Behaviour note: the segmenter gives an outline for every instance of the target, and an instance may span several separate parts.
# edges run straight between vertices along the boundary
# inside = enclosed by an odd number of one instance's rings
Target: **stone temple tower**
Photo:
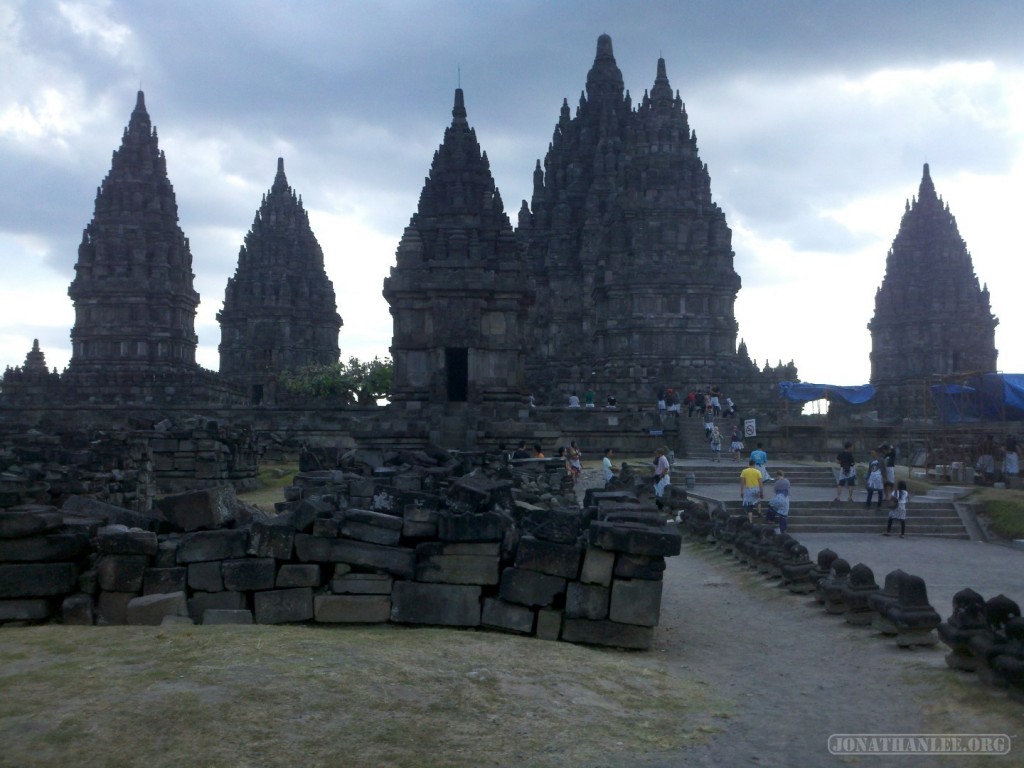
[[[654,85],[634,110],[614,58],[610,37],[602,35],[574,117],[565,101],[542,167],[536,165],[532,200],[520,210],[517,236],[525,245],[538,288],[527,373],[531,390],[542,391],[548,386],[592,387],[599,392],[648,401],[659,386],[689,387],[714,383],[728,385],[735,395],[738,382],[752,375],[750,359],[737,355],[734,304],[741,282],[733,267],[731,233],[721,209],[712,200],[708,168],[701,160],[681,97],[670,86],[663,58],[658,60]]]
[[[71,332],[72,354],[66,378],[80,396],[92,398],[146,397],[140,388],[152,387],[156,391],[173,381],[187,380],[199,370],[195,361],[197,339],[193,324],[200,295],[193,288],[192,258],[189,243],[179,226],[175,194],[167,175],[166,161],[146,108],[141,90],[118,150],[113,153],[111,169],[97,192],[93,218],[84,231],[78,254],[75,277],[68,291],[75,307],[75,323]]]
[[[926,163],[916,201],[908,202],[897,235],[888,254],[884,279],[876,294],[874,315],[868,326],[872,338],[871,383],[877,387],[876,404],[883,418],[919,418],[925,415],[927,386],[951,375],[996,371],[997,352],[993,338],[998,319],[992,314],[988,286],[980,287],[969,253],[947,204],[937,194]]]
[[[287,183],[283,161],[279,157],[276,175],[269,193],[265,194],[252,226],[242,245],[235,274],[228,280],[223,307],[217,316],[221,326],[220,372],[223,377],[247,394],[253,403],[273,401],[277,377],[281,372],[313,364],[332,364],[339,360],[338,336],[342,321],[337,311],[334,288],[325,271],[323,252],[312,230],[301,200]]]
[[[394,327],[391,353],[395,365],[391,399],[395,404],[512,402],[523,398],[524,322],[531,294],[510,222],[491,174],[488,160],[468,122],[462,89],[455,91],[453,118],[434,157],[415,212],[397,248],[396,262],[384,284],[383,294],[390,306]]]

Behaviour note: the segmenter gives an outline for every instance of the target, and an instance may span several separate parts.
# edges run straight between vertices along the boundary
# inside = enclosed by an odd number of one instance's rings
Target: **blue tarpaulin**
[[[778,389],[780,396],[791,401],[805,402],[823,399],[840,400],[853,405],[862,404],[871,400],[875,393],[875,388],[870,384],[855,386],[845,386],[784,381],[778,384]]]
[[[930,386],[930,390],[941,420],[946,423],[987,420],[1024,420],[1024,374],[986,373],[965,378],[961,384],[943,384]]]

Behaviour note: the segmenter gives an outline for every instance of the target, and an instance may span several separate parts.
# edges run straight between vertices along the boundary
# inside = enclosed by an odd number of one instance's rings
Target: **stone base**
[[[951,652],[945,655],[945,660],[948,667],[952,669],[970,672],[976,672],[978,668],[978,660],[972,655],[965,655],[954,652]]]
[[[871,626],[877,614],[873,611],[847,611],[844,615],[846,623],[855,626]]]
[[[584,619],[572,619],[566,618],[562,632],[562,639],[570,642],[644,650],[650,647],[654,628],[604,621],[592,621]]]
[[[898,634],[898,629],[891,621],[876,612],[872,622],[872,628],[884,635],[894,635]]]
[[[938,638],[933,629],[925,632],[918,632],[900,631],[897,633],[896,642],[899,647],[930,646],[938,644]]]

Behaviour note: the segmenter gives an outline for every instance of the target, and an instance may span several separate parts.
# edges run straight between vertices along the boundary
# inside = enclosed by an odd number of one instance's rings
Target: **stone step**
[[[874,508],[867,510],[862,504],[807,501],[795,501],[791,503],[788,531],[794,533],[881,533],[885,529],[888,517],[887,511]],[[969,535],[952,503],[936,501],[911,507],[908,511],[907,525],[908,535],[923,536],[939,536],[948,538],[969,539]],[[724,506],[730,514],[742,514],[742,507],[739,501],[727,501]]]

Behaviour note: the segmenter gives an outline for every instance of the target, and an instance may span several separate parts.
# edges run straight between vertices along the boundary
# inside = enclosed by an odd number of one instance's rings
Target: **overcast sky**
[[[906,202],[918,189],[924,162],[955,217],[980,279],[991,291],[1001,370],[1024,372],[1021,219],[1024,202],[1024,4],[1016,2],[768,1],[553,2],[266,0],[0,0],[0,365],[20,365],[37,337],[51,367],[65,368],[74,313],[67,295],[80,240],[141,86],[164,152],[201,299],[196,324],[199,363],[216,371],[220,330],[215,320],[242,243],[282,156],[290,185],[302,196],[337,294],[342,357],[387,355],[392,327],[381,289],[450,116],[454,91],[461,81],[469,115],[514,225],[521,200],[530,196],[534,163],[545,154],[564,97],[575,110],[600,33],[607,33],[635,104],[653,84],[659,55],[686,106],[716,202],[726,211],[742,287],[735,306],[741,337],[758,363],[795,360],[803,381],[856,385],[870,378],[868,321]]]

